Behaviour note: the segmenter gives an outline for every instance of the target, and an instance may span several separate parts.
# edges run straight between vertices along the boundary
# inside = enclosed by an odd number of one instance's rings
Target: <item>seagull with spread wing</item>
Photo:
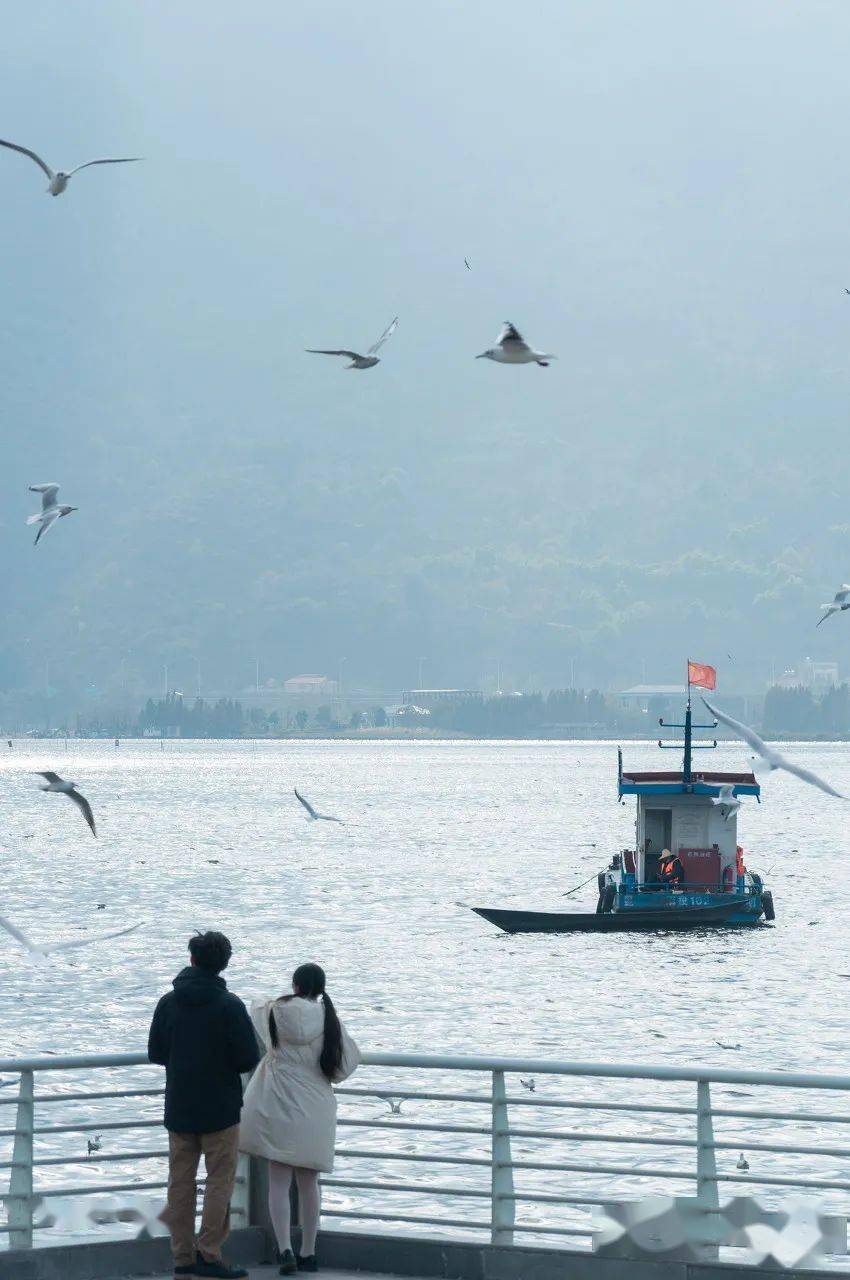
[[[703,698],[703,703],[718,722],[723,723],[748,744],[764,762],[770,771],[781,769],[788,772],[828,794],[842,799],[846,798],[817,775],[791,761],[766,743],[754,730],[715,708],[707,699]]]
[[[0,146],[16,151],[28,157],[38,165],[47,177],[49,182],[48,191],[54,197],[63,193],[67,187],[69,181],[72,176],[83,169],[96,165],[124,163],[140,161],[141,157],[107,158],[93,160],[77,166],[69,171],[54,171],[37,153],[23,146],[4,140],[0,139]]]
[[[97,836],[92,809],[87,799],[76,790],[76,783],[64,780],[56,772],[45,771],[38,774],[46,780],[46,784],[41,787],[42,791],[66,795],[81,811],[93,835]]]
[[[528,345],[514,325],[505,321],[496,341],[496,346],[479,354],[476,358],[486,358],[499,363],[512,364],[536,363],[542,367],[548,367],[550,361],[558,358],[550,353],[539,352]]]
[[[307,821],[314,821],[323,820],[343,824],[343,820],[330,815],[326,815],[315,810],[309,801],[298,792],[296,787],[293,792],[307,812],[308,817]]]
[[[364,370],[374,366],[381,361],[376,353],[394,332],[398,324],[398,318],[396,316],[380,337],[369,349],[365,356],[353,351],[345,349],[306,349],[308,353],[333,355],[347,357],[351,362],[345,368]]]
[[[68,941],[52,942],[45,945],[35,943],[28,935],[4,917],[0,915],[0,927],[14,938],[29,954],[43,958],[54,952],[66,951],[92,945],[102,941],[128,935],[141,927],[141,922],[119,930],[101,933],[88,937]]]
[[[712,804],[720,807],[724,821],[728,821],[729,817],[741,808],[741,801],[735,797],[735,788],[734,784],[723,784],[718,787],[718,797],[712,797]]]
[[[27,524],[32,525],[38,523],[40,526],[34,542],[36,546],[44,533],[59,519],[77,510],[74,506],[57,503],[58,484],[52,483],[47,484],[28,486],[30,491],[42,494],[42,511],[27,518]]]
[[[850,603],[847,598],[850,593],[850,585],[842,584],[840,590],[836,593],[832,602],[823,604],[821,608],[826,611],[815,626],[820,626],[824,621],[835,613],[850,609]]]

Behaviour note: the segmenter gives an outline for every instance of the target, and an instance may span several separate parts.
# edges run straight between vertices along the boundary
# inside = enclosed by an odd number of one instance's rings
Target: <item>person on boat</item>
[[[251,1015],[256,1033],[266,1051],[246,1090],[239,1145],[242,1152],[269,1160],[269,1211],[280,1254],[280,1274],[317,1270],[315,1251],[320,1212],[319,1174],[332,1172],[336,1129],[336,1101],[332,1085],[349,1077],[360,1062],[360,1051],[340,1021],[326,989],[326,974],[318,964],[308,963],[297,968],[292,978],[292,993],[252,1006]],[[300,1255],[294,1256],[291,1243],[290,1189],[293,1175],[297,1183],[301,1231]]]
[[[678,856],[673,854],[668,850],[664,850],[661,856],[659,867],[661,879],[665,886],[669,888],[677,888],[684,886],[685,876],[685,870]]]

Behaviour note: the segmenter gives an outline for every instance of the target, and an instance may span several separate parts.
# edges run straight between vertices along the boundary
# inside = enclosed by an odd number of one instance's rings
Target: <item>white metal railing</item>
[[[693,1192],[708,1214],[717,1210],[721,1183],[757,1185],[763,1197],[797,1191],[816,1193],[824,1207],[847,1214],[850,1147],[826,1139],[836,1126],[850,1125],[850,1111],[813,1109],[810,1099],[850,1092],[850,1076],[492,1057],[371,1053],[353,1082],[336,1089],[340,1104],[336,1171],[323,1179],[325,1222],[370,1222],[385,1232],[424,1227],[443,1235],[484,1233],[493,1243],[511,1245],[516,1234],[587,1242],[592,1234],[590,1210],[605,1201],[636,1198],[661,1188]],[[41,1225],[38,1214],[50,1199],[165,1190],[167,1153],[164,1142],[146,1142],[146,1130],[161,1128],[162,1074],[140,1053],[0,1060],[0,1087],[0,1107],[13,1109],[14,1125],[0,1128],[0,1170],[9,1170],[5,1223],[0,1224],[12,1247],[29,1248]],[[249,1219],[250,1168],[242,1161],[231,1211],[245,1225]],[[113,1075],[108,1087],[78,1087],[77,1080],[105,1073]],[[551,1114],[577,1116],[577,1127],[548,1127]],[[748,1153],[747,1170],[730,1161],[738,1151]],[[102,1176],[114,1165],[130,1170],[129,1176]],[[468,1216],[466,1208],[477,1200],[485,1212]],[[108,1136],[89,1150],[88,1135]],[[772,1105],[754,1104],[765,1090]],[[644,1163],[646,1149],[656,1153],[652,1163]]]

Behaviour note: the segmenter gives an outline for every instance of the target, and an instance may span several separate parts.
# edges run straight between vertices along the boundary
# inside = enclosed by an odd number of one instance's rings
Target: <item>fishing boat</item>
[[[760,787],[753,773],[705,772],[693,767],[693,752],[717,747],[717,741],[693,743],[693,730],[715,730],[718,724],[693,725],[689,688],[684,724],[658,723],[667,729],[684,730],[684,741],[657,744],[662,749],[683,749],[682,771],[636,771],[624,769],[622,751],[618,748],[618,797],[636,796],[635,845],[614,855],[609,866],[597,874],[599,896],[595,912],[555,912],[473,907],[475,912],[507,933],[609,932],[627,930],[675,930],[755,925],[775,918],[773,898],[758,874],[747,870],[737,832],[738,797],[754,797],[760,802]],[[675,866],[675,883],[663,868]]]

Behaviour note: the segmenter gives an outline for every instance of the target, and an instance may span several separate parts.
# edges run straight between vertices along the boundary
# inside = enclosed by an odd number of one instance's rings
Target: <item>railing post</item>
[[[34,1121],[34,1074],[32,1070],[21,1070],[15,1125],[17,1131],[14,1142],[9,1183],[9,1199],[7,1203],[7,1218],[10,1229],[9,1235],[10,1249],[32,1249],[33,1237],[33,1143]]]
[[[505,1076],[503,1071],[492,1071],[491,1146],[491,1244],[513,1245],[515,1211],[514,1190],[508,1108],[506,1095]]]
[[[700,1080],[697,1085],[697,1158],[696,1179],[697,1203],[706,1215],[711,1211],[719,1208],[719,1185],[716,1180],[717,1168],[711,1105],[710,1085],[707,1080]],[[704,1261],[718,1257],[718,1250],[716,1246],[704,1245],[699,1250]],[[708,1236],[712,1234],[711,1229],[715,1224],[707,1224]]]
[[[238,1159],[236,1177],[230,1204],[231,1215],[237,1219],[235,1226],[244,1227],[251,1225],[252,1197],[251,1183],[253,1167],[253,1162],[250,1157],[244,1154],[240,1154]]]

